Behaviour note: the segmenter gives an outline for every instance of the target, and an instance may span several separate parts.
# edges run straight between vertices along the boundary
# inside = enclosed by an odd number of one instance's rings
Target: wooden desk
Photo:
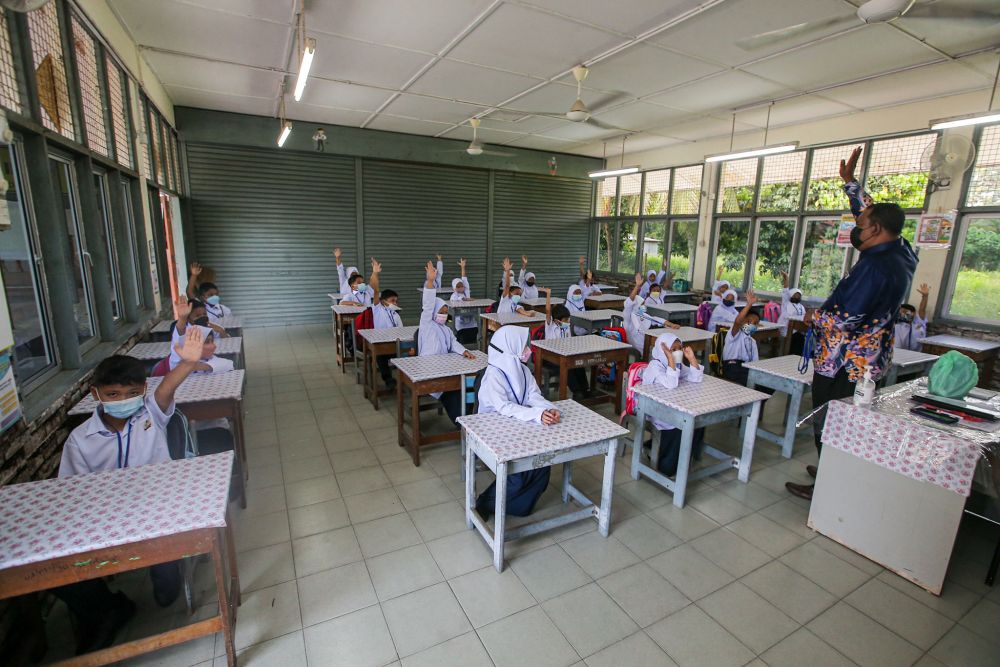
[[[926,374],[939,357],[936,355],[896,348],[893,352],[891,365],[885,375],[884,387],[897,384],[899,375],[909,376]]]
[[[922,345],[922,352],[931,354],[942,355],[951,350],[956,350],[969,357],[978,364],[982,364],[978,386],[987,388],[991,386],[993,378],[993,369],[1000,354],[1000,342],[996,342],[951,335],[936,335],[918,340]]]
[[[543,313],[545,312],[546,301],[545,297],[540,297],[538,298],[523,298],[519,305]],[[560,305],[565,303],[565,299],[558,297],[551,297],[551,304],[553,306]]]
[[[390,394],[390,390],[378,390],[379,371],[378,366],[378,358],[382,356],[395,355],[397,348],[397,342],[411,342],[417,330],[418,326],[403,326],[390,328],[362,330],[358,333],[362,337],[363,353],[363,381],[364,395],[372,402],[374,409],[379,410],[379,397]]]
[[[248,477],[242,406],[242,395],[245,382],[245,370],[235,370],[227,373],[191,375],[182,382],[175,394],[175,403],[189,420],[199,421],[223,418],[229,419],[232,425],[237,464],[242,474],[238,475],[241,507],[246,508],[245,483]],[[89,393],[68,411],[68,415],[74,417],[91,415],[98,404]],[[162,377],[147,378],[146,392],[154,392]]]
[[[570,319],[573,325],[586,329],[589,333],[611,326],[616,319],[620,322],[624,319],[624,314],[622,311],[606,309],[600,309],[598,310],[588,310],[577,312],[571,311]]]
[[[647,305],[647,310],[654,315],[668,320],[674,323],[690,326],[694,326],[698,307],[689,304],[683,303],[664,302],[663,304],[651,305]]]
[[[664,304],[674,303],[681,304],[687,304],[691,298],[696,295],[692,292],[677,292],[669,290],[661,290],[661,298]]]
[[[644,346],[643,358],[647,361],[651,359],[651,351],[656,339],[666,333],[670,333],[678,337],[681,341],[682,345],[691,347],[693,351],[702,353],[702,365],[707,366],[709,349],[708,343],[712,340],[713,334],[704,330],[692,327],[683,326],[677,329],[661,328],[654,328],[646,331]]]
[[[775,358],[744,363],[744,368],[748,369],[748,388],[753,389],[758,385],[788,394],[785,416],[785,431],[782,435],[774,433],[761,426],[757,427],[757,436],[780,446],[784,458],[791,458],[793,449],[799,410],[805,391],[810,388],[813,377],[813,367],[810,361],[806,373],[800,373],[798,368],[802,358],[796,355],[788,355]]]
[[[493,552],[493,565],[499,573],[503,570],[505,542],[538,533],[582,520],[596,518],[601,536],[608,537],[612,505],[612,494],[619,439],[629,432],[617,424],[573,401],[568,400],[555,403],[562,416],[560,423],[547,426],[517,420],[494,412],[460,417],[463,445],[468,449],[465,461],[465,512],[467,527],[476,529]],[[559,516],[518,526],[513,529],[506,529],[506,492],[508,475],[562,463],[563,467],[562,499],[564,504],[572,498],[582,505],[582,509]],[[604,454],[605,460],[601,499],[598,505],[572,484],[572,461]],[[476,462],[478,458],[496,475],[496,500],[493,530],[489,527],[475,511],[476,497]]]
[[[406,448],[410,453],[415,466],[420,466],[420,448],[424,445],[461,439],[461,432],[455,431],[427,436],[421,434],[419,397],[433,393],[457,390],[462,394],[462,414],[465,414],[466,377],[482,372],[487,367],[487,353],[475,351],[476,359],[471,361],[460,354],[433,355],[391,359],[390,363],[398,369],[397,398],[397,424],[399,445]],[[411,430],[407,433],[405,421],[404,389],[410,393]]]
[[[0,487],[0,600],[203,554],[212,554],[220,613],[208,619],[67,660],[60,665],[100,665],[116,663],[127,658],[222,631],[228,666],[236,666],[234,637],[237,609],[241,601],[235,548],[231,526],[227,516],[229,486],[234,457],[232,451],[216,455]]]
[[[544,362],[549,362],[559,367],[559,400],[565,400],[568,395],[568,372],[570,368],[584,368],[601,364],[618,363],[614,396],[602,396],[589,400],[588,403],[612,402],[616,411],[621,409],[623,376],[626,375],[631,345],[596,335],[587,335],[564,338],[530,341],[535,351],[535,380],[542,387],[542,370]],[[595,386],[597,374],[591,373],[591,389]]]
[[[601,294],[599,295],[592,295],[585,298],[584,302],[587,309],[596,310],[604,309],[617,310],[623,310],[626,297],[613,294]]]
[[[810,329],[810,323],[803,320],[791,319],[787,323],[787,330],[782,342],[781,349],[781,355],[785,355],[789,354],[792,335],[797,332],[804,334]]]
[[[488,340],[491,334],[503,326],[510,325],[525,326],[531,328],[545,324],[546,320],[545,314],[534,312],[529,316],[521,315],[517,313],[482,313],[480,316],[481,320],[480,343],[481,350],[485,351]]]
[[[215,323],[224,328],[229,336],[241,336],[243,327],[242,318],[239,316],[232,315],[221,319]],[[160,320],[150,331],[150,336],[153,341],[171,340],[171,330],[175,320]]]
[[[449,312],[452,316],[452,327],[455,328],[455,323],[458,317],[465,317],[478,320],[478,316],[482,314],[488,307],[496,303],[493,299],[468,299],[461,301],[448,301]]]
[[[162,342],[138,343],[125,353],[126,355],[144,361],[157,362],[169,356],[171,352],[169,340]],[[232,358],[237,368],[245,367],[242,341],[242,337],[221,337],[216,340],[216,355],[221,357]]]
[[[354,348],[354,318],[366,310],[365,306],[335,305],[330,307],[333,312],[333,332],[336,342],[336,362],[342,368],[342,373],[346,373],[346,361],[353,361],[357,367],[357,352]],[[348,357],[347,350],[347,340],[351,341],[352,354]]]
[[[595,283],[592,287],[603,293],[610,292],[617,292],[620,288],[616,286],[607,284]]]

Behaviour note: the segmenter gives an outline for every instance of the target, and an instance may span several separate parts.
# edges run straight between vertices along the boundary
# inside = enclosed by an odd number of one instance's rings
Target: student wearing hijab
[[[738,312],[735,306],[737,299],[737,294],[733,289],[728,289],[722,295],[722,302],[714,308],[709,322],[708,331],[715,332],[720,324],[730,326],[736,319]]]
[[[521,326],[509,325],[500,328],[491,339],[488,352],[488,364],[482,379],[478,396],[478,412],[482,414],[495,412],[522,421],[548,425],[559,423],[561,416],[555,406],[543,397],[533,375],[525,365],[531,354],[528,330]],[[529,516],[549,482],[550,468],[546,467],[525,472],[507,475],[506,505],[507,515]],[[487,520],[495,509],[496,487],[494,482],[477,498],[476,511]]]
[[[594,286],[594,281],[593,272],[585,267],[586,260],[582,255],[579,259],[580,280],[578,283],[582,291],[585,298],[594,295],[600,295],[601,291]]]
[[[438,290],[442,288],[442,284],[444,273],[444,267],[443,258],[441,254],[436,254],[437,260],[436,266],[437,274],[435,281],[435,290]]]
[[[671,283],[673,278],[673,273],[667,271],[666,261],[659,272],[652,270],[647,271],[647,279],[641,284],[639,296],[643,298],[647,298],[653,289],[662,290],[667,285]]]
[[[478,335],[479,323],[476,317],[467,315],[461,316],[456,315],[454,319],[457,340],[464,345],[475,344]],[[461,277],[452,280],[452,292],[449,301],[453,304],[472,299],[470,285],[466,272],[466,261],[463,257],[459,262]]]
[[[534,273],[527,271],[528,259],[526,255],[522,255],[522,266],[519,273],[517,282],[521,286],[522,292],[522,297],[526,299],[535,299],[539,297],[539,291],[536,286],[536,277]]]
[[[585,312],[585,293],[579,284],[572,284],[568,289],[565,304],[571,316],[575,313]],[[574,335],[580,336],[587,335],[588,331],[585,327],[574,326],[573,331]]]
[[[551,302],[551,288],[542,287],[538,290],[546,296],[546,320],[544,332],[546,340],[572,337],[572,332],[570,312],[566,306],[561,304],[553,306]],[[569,368],[567,375],[568,388],[574,397],[580,396],[587,397],[590,392],[585,368]],[[544,362],[550,367],[558,370],[557,366],[549,362]]]
[[[641,355],[644,351],[646,332],[654,326],[676,329],[680,326],[667,320],[654,317],[646,312],[648,299],[643,299],[639,294],[646,283],[638,272],[635,276],[635,285],[629,297],[624,303],[624,324],[629,342]]]
[[[456,338],[454,332],[447,325],[449,309],[446,302],[437,297],[434,281],[437,270],[429,260],[426,266],[426,281],[422,301],[422,310],[417,338],[418,355],[425,356],[442,355],[452,353],[459,353],[470,359],[475,359],[474,355],[463,347]],[[449,417],[455,424],[462,411],[462,397],[459,389],[445,392],[437,392],[430,394],[442,403]]]
[[[523,308],[520,304],[522,297],[522,289],[517,283],[511,283],[512,274],[512,263],[508,256],[503,259],[503,265],[505,276],[503,290],[500,300],[496,310],[497,313],[515,313],[525,316],[531,316],[531,313]]]
[[[658,384],[669,389],[677,388],[681,381],[696,383],[703,382],[704,371],[690,346],[683,347],[680,341],[674,334],[666,333],[658,337],[652,352],[652,359],[643,372],[642,385]],[[681,429],[671,423],[649,419],[660,432],[660,444],[656,467],[663,474],[673,478],[676,474],[679,463],[682,433]],[[704,436],[704,428],[695,429],[692,447],[692,454],[696,459],[700,457]]]
[[[901,305],[894,329],[894,348],[915,351],[920,351],[922,345],[919,341],[927,336],[927,306],[930,287],[924,282],[917,290],[921,295],[921,299],[919,303],[919,308],[915,308],[910,304],[905,303]]]
[[[375,298],[375,292],[364,280],[363,276],[356,267],[352,266],[345,270],[341,261],[342,251],[338,246],[334,251],[340,283],[341,305],[371,306]]]
[[[783,337],[787,335],[788,323],[789,320],[804,320],[805,316],[805,307],[801,302],[803,294],[801,288],[788,288],[788,275],[784,270],[781,274],[783,284],[781,310],[777,324],[780,326],[780,332]]]
[[[730,284],[727,280],[717,280],[713,286],[713,291],[711,299],[711,303],[722,303],[723,299],[723,294],[732,288]]]

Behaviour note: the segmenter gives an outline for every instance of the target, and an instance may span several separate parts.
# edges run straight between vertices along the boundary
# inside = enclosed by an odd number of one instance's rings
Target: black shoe
[[[153,591],[155,601],[161,607],[166,608],[173,604],[179,596],[183,587],[183,576],[180,570],[179,563],[175,561],[176,576],[160,577],[154,582]]]
[[[114,593],[115,603],[111,610],[102,618],[98,621],[91,631],[81,637],[77,647],[77,655],[97,651],[111,646],[114,642],[116,636],[132,617],[136,609],[135,603],[121,592]]]
[[[811,501],[813,496],[814,485],[803,485],[787,482],[785,485],[786,489],[793,495],[800,498]]]
[[[813,465],[807,465],[806,467],[806,471],[812,478],[816,478],[817,474],[817,467]]]

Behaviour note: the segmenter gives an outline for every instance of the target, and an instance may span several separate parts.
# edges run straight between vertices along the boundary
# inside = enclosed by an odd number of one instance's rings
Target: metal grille
[[[172,132],[171,135],[172,155],[175,178],[175,188],[176,192],[181,193],[183,180],[180,169],[179,148],[178,138],[176,133]]]
[[[854,148],[865,147],[861,142],[857,144],[836,146],[814,150],[810,172],[810,181],[822,179],[839,178],[839,162],[848,158]]]
[[[1000,206],[1000,125],[992,125],[984,128],[980,137],[976,161],[972,171],[965,206]]]
[[[116,158],[119,164],[128,167],[133,167],[130,149],[129,124],[128,120],[129,116],[122,82],[123,72],[107,57],[106,62],[106,78],[108,82],[109,98],[114,135]]]
[[[78,83],[81,94],[84,122],[88,147],[104,156],[110,156],[107,133],[107,125],[105,115],[105,106],[102,98],[96,42],[78,18],[74,15],[71,20],[78,75]]]
[[[139,144],[140,160],[142,169],[143,177],[148,180],[153,180],[150,140],[148,129],[148,118],[146,110],[146,103],[143,98],[139,103],[138,123],[139,127],[138,135],[140,138]]]
[[[595,215],[599,217],[611,216],[615,214],[615,200],[618,180],[617,177],[608,177],[598,182],[596,202],[595,205]]]
[[[806,196],[806,210],[845,210],[849,208],[849,202],[842,192],[842,184],[839,174],[840,161],[847,159],[855,148],[863,148],[865,144],[859,143],[817,149],[813,151]]]
[[[5,12],[0,11],[0,105],[18,113],[23,113],[22,102],[22,93],[19,80],[17,78],[9,32],[7,17]]]
[[[804,174],[806,151],[799,151],[790,153],[765,157],[761,180],[762,184],[787,183],[801,183]]]
[[[703,174],[703,165],[674,168],[674,181],[671,205],[671,214],[678,215],[699,214]]]
[[[752,197],[756,182],[758,158],[749,158],[745,159],[723,162],[720,180],[718,207],[718,212],[742,212],[748,210],[745,200],[749,197],[752,205]]]
[[[872,143],[872,152],[868,172],[868,177],[881,175],[914,173],[923,171],[921,167],[921,158],[926,148],[937,140],[937,133],[928,133],[919,135],[876,141]]]
[[[151,178],[154,182],[159,183],[163,182],[162,165],[160,154],[160,134],[159,119],[153,111],[149,109],[147,116],[151,138],[151,158],[153,170]]]
[[[642,173],[637,173],[620,177],[619,194],[619,215],[626,216],[635,216],[639,215],[640,194],[642,183]]]
[[[163,141],[162,142],[163,158],[165,178],[162,180],[169,190],[174,190],[173,158],[171,136],[170,131],[165,122],[162,122],[161,125]]]
[[[643,209],[643,213],[647,215],[658,215],[667,213],[671,169],[645,172],[646,183]]]
[[[57,3],[48,3],[39,9],[28,13],[27,18],[36,80],[43,124],[49,129],[71,139],[76,139],[71,107],[57,11]]]

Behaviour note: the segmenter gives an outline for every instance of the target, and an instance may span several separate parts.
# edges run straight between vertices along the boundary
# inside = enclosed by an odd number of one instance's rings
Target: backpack
[[[636,401],[634,395],[634,387],[642,382],[642,376],[643,372],[648,365],[648,362],[640,362],[630,363],[627,373],[625,384],[625,407],[620,416],[619,423],[623,424],[627,416],[636,414]]]
[[[362,345],[362,339],[360,335],[360,330],[374,329],[374,322],[373,311],[371,307],[368,307],[361,313],[356,316],[354,320],[354,329],[356,349],[360,349]]]
[[[606,384],[613,384],[617,378],[616,367],[616,363],[605,364],[597,365],[594,372],[597,374],[597,381]],[[600,330],[599,335],[619,342],[628,343],[628,338],[624,329],[620,327],[610,327]]]
[[[715,304],[710,301],[703,301],[696,311],[696,327],[707,331]]]
[[[721,376],[722,372],[722,363],[725,340],[729,328],[723,326],[719,326],[717,331],[713,336],[710,342],[709,366],[712,373],[717,376]]]
[[[150,377],[162,377],[167,375],[170,371],[169,364],[169,357],[167,357],[158,362],[153,368],[150,373]]]
[[[777,323],[780,317],[781,312],[781,308],[779,304],[773,301],[769,301],[766,305],[763,312],[763,318],[769,322]]]
[[[529,341],[541,340],[545,340],[545,325],[538,325],[530,329]],[[534,362],[534,348],[532,345],[532,359],[527,363],[533,366]]]

